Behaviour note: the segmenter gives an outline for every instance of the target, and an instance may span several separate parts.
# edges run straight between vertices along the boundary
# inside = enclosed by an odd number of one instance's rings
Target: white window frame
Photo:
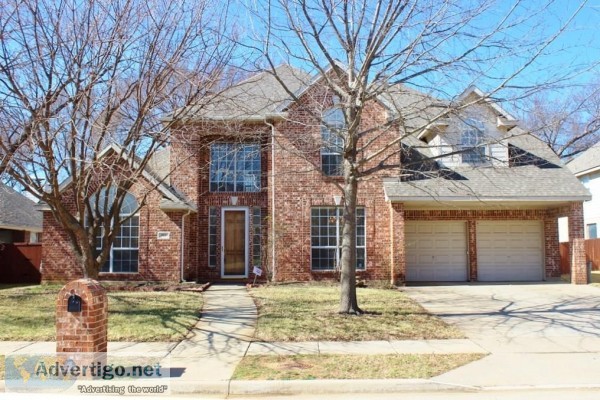
[[[321,128],[321,138],[322,142],[321,151],[321,169],[324,175],[334,177],[343,176],[343,155],[342,153],[344,145],[343,137],[339,135],[338,131],[345,129],[345,124],[343,112],[340,108],[334,108],[323,113],[323,124]],[[335,156],[340,158],[339,166],[338,164],[337,167],[338,174],[333,174],[327,173],[323,167],[324,166],[323,159],[324,156]],[[340,150],[335,150],[336,146]]]
[[[310,236],[311,244],[310,248],[311,254],[310,266],[312,272],[326,272],[335,271],[339,267],[341,256],[341,226],[340,221],[343,212],[342,207],[328,206],[311,207],[311,231]],[[336,246],[313,246],[312,241],[313,237],[312,232],[313,225],[312,224],[313,210],[321,210],[320,209],[335,210],[336,226],[335,224],[336,236]],[[313,269],[313,261],[312,250],[314,249],[336,249],[335,256],[335,267],[330,269]],[[357,266],[356,271],[367,271],[367,239],[366,230],[367,222],[366,207],[357,207],[356,210],[362,210],[364,222],[364,244],[360,246],[356,245],[357,250],[362,248],[364,252],[364,266],[360,270]],[[358,244],[358,235],[355,231],[356,241]],[[358,231],[358,223],[356,227]]]
[[[487,160],[488,150],[484,142],[485,136],[485,125],[480,121],[472,119],[467,119],[465,122],[465,126],[460,135],[460,142],[459,147],[461,150],[461,161],[463,164],[474,165],[480,165],[485,164],[489,161]],[[471,135],[471,137],[468,144],[465,144],[465,139],[467,135]]]
[[[109,252],[109,257],[107,261],[109,264],[109,271],[102,271],[103,265],[100,266],[100,274],[139,274],[139,253],[140,231],[140,216],[138,212],[134,214],[119,214],[119,217],[123,217],[122,220],[128,218],[126,222],[132,221],[132,218],[137,218],[138,223],[137,224],[137,237],[138,247],[118,247],[116,249],[114,244],[111,245]],[[114,251],[115,249],[119,251],[138,251],[138,257],[137,262],[136,271],[114,271]],[[105,228],[101,227],[100,232],[100,236],[96,239],[96,243],[100,243],[100,246],[96,245],[96,251],[102,251],[102,246],[104,238],[104,229]],[[123,229],[123,224],[119,227]],[[133,238],[133,236],[130,236],[129,239]]]
[[[209,152],[210,152],[209,169],[209,191],[212,193],[232,193],[236,192],[251,193],[261,192],[262,187],[261,182],[262,168],[260,143],[253,142],[248,143],[224,142],[212,143]],[[227,146],[231,147],[230,151],[234,152],[233,167],[233,182],[234,190],[219,190],[219,186],[224,186],[227,182],[221,182],[213,180],[213,168],[215,160],[213,160],[213,149],[217,146]],[[252,186],[252,190],[246,190],[246,186],[242,182],[242,190],[235,190],[238,184],[237,180],[238,176],[238,172],[237,168],[238,162],[237,156],[242,146],[255,146],[258,157],[258,170],[249,170],[256,179],[255,186]],[[248,172],[241,172],[242,175],[250,175]],[[213,190],[213,184],[216,184],[216,190]],[[231,172],[227,171],[224,175]]]

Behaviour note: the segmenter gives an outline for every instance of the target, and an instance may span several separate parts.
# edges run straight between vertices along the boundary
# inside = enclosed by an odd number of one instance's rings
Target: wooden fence
[[[592,262],[592,270],[596,271],[600,269],[600,239],[587,239],[585,243],[586,262]],[[561,274],[566,274],[570,273],[570,264],[569,253],[570,245],[567,241],[567,243],[560,243],[559,250],[560,250],[561,270]]]
[[[41,279],[40,267],[41,263],[42,245],[38,243],[34,244],[26,243],[11,243],[9,244],[0,244],[0,283],[40,283]]]

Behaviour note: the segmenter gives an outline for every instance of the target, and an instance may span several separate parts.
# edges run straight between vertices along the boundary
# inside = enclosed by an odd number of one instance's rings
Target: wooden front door
[[[223,209],[223,235],[222,239],[223,243],[223,262],[222,277],[243,277],[247,276],[246,263],[246,210],[231,210]]]

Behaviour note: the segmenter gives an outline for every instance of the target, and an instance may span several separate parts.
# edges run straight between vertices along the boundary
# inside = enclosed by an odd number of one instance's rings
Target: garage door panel
[[[462,221],[409,221],[405,224],[406,250],[406,264],[407,270],[406,281],[467,281],[466,228],[466,223]]]
[[[483,281],[535,281],[543,279],[543,250],[542,235],[543,229],[540,221],[479,221],[477,225],[477,242],[478,280]]]

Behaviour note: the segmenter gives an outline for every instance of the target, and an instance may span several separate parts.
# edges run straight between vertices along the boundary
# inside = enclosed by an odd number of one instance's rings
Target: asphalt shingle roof
[[[511,130],[503,142],[519,154],[525,155],[524,160],[510,167],[458,167],[438,175],[426,173],[432,167],[442,169],[437,163],[429,161],[419,179],[406,179],[402,177],[389,178],[384,181],[385,193],[390,197],[427,197],[510,198],[521,198],[525,200],[535,198],[587,198],[589,193],[572,174],[546,144],[517,127]],[[264,71],[207,100],[207,104],[201,104],[187,109],[184,118],[193,118],[221,120],[240,120],[264,117],[282,110],[292,99],[273,74]],[[389,110],[391,117],[403,122],[405,131],[417,130],[436,120],[447,109],[448,103],[402,85],[394,85],[378,98]],[[316,79],[305,72],[286,65],[277,68],[277,74],[294,93],[301,93]],[[402,140],[403,148],[417,159],[430,159],[432,154],[426,143],[417,138],[418,131]]]
[[[0,228],[4,227],[21,228],[28,230],[40,231],[42,228],[42,213],[36,209],[36,203],[13,189],[3,184],[0,184]]]
[[[512,166],[461,166],[446,170],[438,166],[436,171],[425,172],[415,179],[399,178],[388,178],[384,180],[384,188],[387,196],[393,199],[453,198],[464,200],[491,199],[499,200],[508,198],[525,200],[542,199],[574,199],[585,200],[590,196],[587,190],[568,169],[563,166],[560,160],[544,142],[519,128],[514,128],[507,136],[503,144],[509,147],[509,152],[517,159],[512,161]],[[405,141],[406,144],[414,146],[415,142],[413,138]]]
[[[213,96],[207,96],[205,104],[200,104],[190,107],[183,112],[183,118],[202,118],[220,120],[238,119],[242,120],[251,117],[264,117],[269,114],[277,112],[278,108],[292,98],[273,74],[268,72],[262,72],[247,79]],[[276,74],[286,85],[292,93],[299,92],[311,82],[311,76],[307,73],[287,65],[283,65],[276,68]]]

